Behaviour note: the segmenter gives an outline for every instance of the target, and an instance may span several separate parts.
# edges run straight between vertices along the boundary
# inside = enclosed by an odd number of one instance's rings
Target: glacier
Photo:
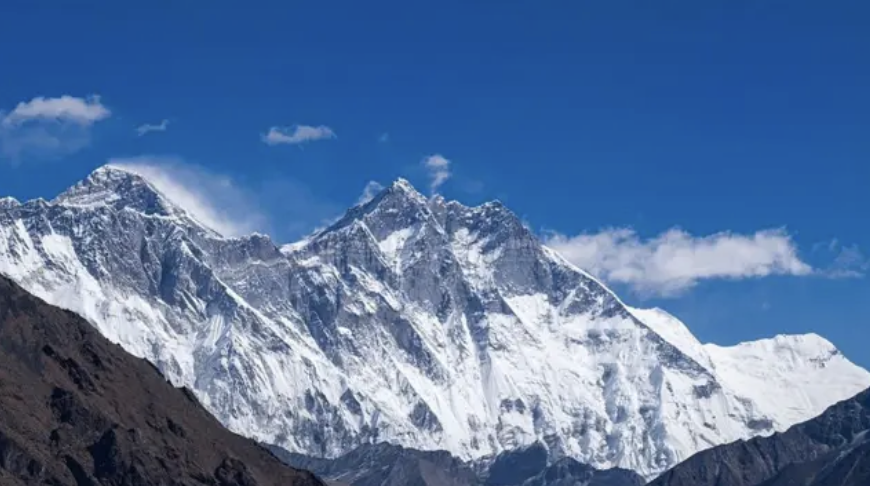
[[[631,308],[599,281],[549,249],[498,200],[475,207],[422,194],[401,178],[370,200],[352,208],[334,224],[296,243],[280,245],[261,233],[230,239],[207,227],[133,170],[106,165],[51,201],[0,199],[0,271],[40,298],[84,316],[105,336],[158,367],[174,385],[190,387],[203,404],[231,430],[294,452],[333,458],[363,443],[388,442],[423,450],[442,449],[468,461],[543,442],[554,460],[565,455],[597,468],[624,467],[651,478],[700,450],[739,439],[781,431],[870,386],[870,376],[819,335],[785,336],[726,347],[699,342],[684,324],[664,310]]]

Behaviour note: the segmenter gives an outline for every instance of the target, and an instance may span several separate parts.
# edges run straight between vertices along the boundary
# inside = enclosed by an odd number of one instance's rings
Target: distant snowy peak
[[[217,232],[198,221],[184,208],[162,192],[144,176],[133,169],[111,164],[98,168],[86,178],[57,196],[51,203],[60,206],[97,209],[106,208],[117,210],[126,209],[136,211],[144,215],[169,218],[186,227],[210,233],[214,236],[219,236]]]
[[[815,334],[799,335],[780,335],[773,338],[743,343],[727,347],[710,344],[703,345],[715,367],[717,375],[726,386],[741,390],[742,395],[757,404],[760,408],[772,411],[770,415],[778,418],[777,429],[788,424],[799,422],[809,411],[812,416],[818,415],[833,401],[844,399],[843,392],[857,384],[870,382],[870,373],[852,363],[829,341]],[[781,396],[789,396],[790,400],[781,400]]]
[[[391,183],[389,187],[382,191],[382,193],[388,193],[397,191],[402,192],[412,197],[416,198],[425,199],[425,198],[406,178],[398,177],[395,181]]]
[[[428,198],[418,191],[405,179],[399,178],[370,199],[349,209],[344,216],[330,226],[318,233],[315,237],[329,234],[349,226],[354,222],[362,222],[366,224],[376,239],[380,241],[397,231],[422,225],[432,225],[432,229],[439,233],[452,233],[460,227],[476,226],[480,230],[489,230],[502,231],[507,228],[517,228],[522,226],[520,219],[499,201],[491,201],[476,207],[468,207],[439,195]]]
[[[0,209],[9,209],[20,206],[21,204],[17,199],[10,197],[0,197]]]
[[[436,259],[444,264],[455,264],[457,272],[473,273],[468,278],[477,280],[498,270],[497,262],[504,256],[520,252],[526,252],[525,261],[541,264],[546,258],[536,237],[523,225],[518,217],[497,200],[475,207],[467,207],[455,201],[447,201],[440,194],[427,199],[406,180],[400,178],[368,201],[352,208],[334,224],[302,242],[286,245],[281,249],[285,254],[308,253],[333,254],[343,247],[344,255],[352,257],[362,251],[370,258],[378,258],[395,272],[401,273],[408,267],[429,259]],[[507,261],[514,268],[516,262]],[[348,248],[352,243],[354,250]]]
[[[126,208],[138,210],[144,214],[157,214],[166,216],[176,213],[181,210],[173,205],[152,185],[142,176],[118,166],[107,165],[97,169],[86,178],[59,195],[51,202],[55,204],[80,207],[101,206],[109,206],[118,209]]]
[[[343,217],[319,233],[316,237],[328,235],[349,227],[356,223],[366,223],[379,241],[392,232],[410,227],[427,220],[431,220],[433,216],[428,206],[428,200],[420,193],[405,179],[398,179],[369,200],[349,209]]]
[[[745,342],[729,347],[724,347],[713,344],[704,345],[710,350],[730,349],[735,352],[740,352],[745,354],[766,355],[773,354],[790,361],[803,362],[810,360],[825,360],[840,355],[839,350],[830,341],[815,333],[809,333],[798,335],[789,335],[781,334],[774,337]]]

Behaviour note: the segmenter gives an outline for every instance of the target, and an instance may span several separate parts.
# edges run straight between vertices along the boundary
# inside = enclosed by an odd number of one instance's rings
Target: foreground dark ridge
[[[124,352],[119,346],[110,343],[75,314],[49,306],[0,275],[0,483],[4,486],[20,485],[131,486],[173,485],[222,486],[311,486],[324,484],[311,473],[287,467],[256,443],[227,431],[200,405],[189,391],[171,387],[151,365]]]
[[[274,453],[287,464],[313,471],[322,477],[342,486],[602,486],[643,486],[644,479],[632,471],[616,468],[605,470],[599,470],[566,457],[550,464],[546,447],[542,443],[502,453],[495,458],[475,463],[466,463],[452,456],[447,451],[421,451],[384,443],[364,445],[336,459],[323,459],[292,453],[275,446],[269,446]]]
[[[834,405],[818,417],[792,427],[784,433],[720,446],[696,454],[653,481],[650,486],[870,486],[870,389],[853,398]]]

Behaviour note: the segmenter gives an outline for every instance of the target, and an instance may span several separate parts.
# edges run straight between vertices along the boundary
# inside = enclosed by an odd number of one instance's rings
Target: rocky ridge
[[[101,336],[90,324],[71,312],[51,307],[0,275],[0,485],[137,486],[154,485],[193,486],[316,486],[324,484],[310,473],[285,466],[269,452],[252,441],[229,432],[201,406],[190,390],[173,388],[150,363],[130,355]]]

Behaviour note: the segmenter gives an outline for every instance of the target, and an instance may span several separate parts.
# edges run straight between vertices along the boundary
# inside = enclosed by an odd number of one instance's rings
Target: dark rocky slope
[[[761,486],[865,486],[870,485],[870,441],[864,436],[854,444],[838,448],[815,460],[786,467],[772,479],[766,482]]]
[[[668,471],[652,482],[651,486],[870,486],[870,443],[867,436],[870,429],[870,389],[853,398],[839,403],[829,408],[819,417],[795,426],[780,434],[719,446],[697,454]]]
[[[321,459],[288,452],[276,447],[272,449],[275,454],[289,465],[313,471],[322,477],[335,483],[357,486],[476,486],[480,484],[474,470],[458,459],[443,451],[420,451],[384,443],[361,446],[337,459]]]
[[[151,365],[124,352],[120,347],[109,342],[80,317],[42,302],[0,275],[0,481],[1,485],[102,486],[268,486],[312,486],[324,484],[311,473],[287,467],[261,446],[227,431],[200,405],[189,391],[172,387]]]
[[[568,457],[564,457],[554,462],[549,461],[546,447],[542,444],[538,443],[531,446],[501,453],[486,468],[484,479],[485,486],[641,486],[645,483],[641,476],[629,470],[618,468],[599,470]]]
[[[473,464],[465,463],[444,451],[421,451],[382,443],[361,446],[337,459],[319,459],[289,452],[277,447],[272,447],[273,452],[289,465],[310,470],[338,485],[363,486],[583,486],[642,486],[644,482],[640,475],[624,469],[598,470],[569,458],[565,458],[548,465],[547,449],[541,444],[500,454],[490,462]]]
[[[629,470],[618,468],[599,470],[567,457],[559,460],[549,465],[535,475],[521,483],[522,486],[643,486],[645,482],[641,476]]]

